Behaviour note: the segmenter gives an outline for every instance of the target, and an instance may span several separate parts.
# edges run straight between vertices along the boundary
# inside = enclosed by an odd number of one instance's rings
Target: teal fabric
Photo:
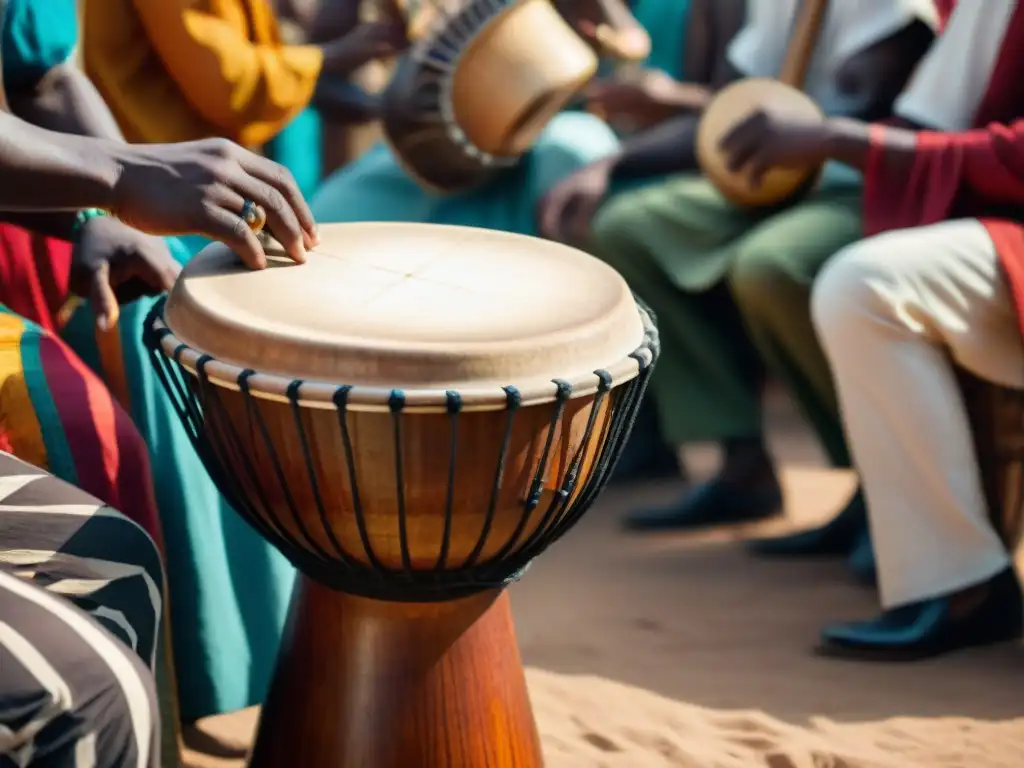
[[[322,177],[322,119],[313,107],[306,109],[293,119],[267,146],[266,150],[269,157],[290,170],[304,196],[311,197],[318,187]]]
[[[235,514],[210,480],[156,375],[141,342],[142,324],[154,300],[148,298],[123,307],[119,327],[134,420],[150,449],[156,494],[166,542],[174,650],[182,716],[186,720],[239,709],[263,701],[273,669],[294,578],[293,568]],[[7,87],[32,83],[70,56],[77,42],[76,0],[7,0],[1,34],[3,74]],[[319,179],[319,123],[316,115],[303,113],[289,127],[278,151],[308,192]],[[103,377],[91,312],[87,305],[80,308],[64,331],[64,338],[89,366]],[[173,255],[182,263],[207,242],[204,238],[167,239]]]
[[[150,448],[155,486],[166,546],[174,650],[182,718],[186,721],[261,703],[268,689],[294,579],[294,569],[232,510],[210,479],[156,376],[142,341],[143,322],[155,299],[143,299],[123,307],[119,323],[124,366],[130,389],[131,415]],[[94,330],[94,321],[88,306],[81,307],[64,330],[63,337],[91,368],[103,375]],[[202,238],[168,239],[174,257],[183,264],[207,241]]]
[[[632,7],[634,16],[646,30],[651,39],[651,54],[645,62],[646,67],[661,70],[677,79],[683,79],[683,54],[689,20],[689,15],[691,0],[637,0]]]
[[[517,168],[501,174],[485,187],[465,194],[440,196],[426,192],[402,170],[386,145],[378,144],[354,162],[334,173],[324,183],[310,204],[318,223],[368,221],[405,221],[472,226],[535,235],[535,212],[540,199],[553,185],[584,165],[614,152],[620,143],[614,133],[600,118],[581,112],[563,112],[549,123],[534,146]]]
[[[3,53],[3,83],[9,89],[33,84],[51,69],[67,60],[74,50],[78,35],[78,25],[75,0],[6,0],[6,4],[0,3],[3,12],[0,48]]]

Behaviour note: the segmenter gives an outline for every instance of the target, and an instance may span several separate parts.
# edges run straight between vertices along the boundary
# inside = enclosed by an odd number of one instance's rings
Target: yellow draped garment
[[[129,142],[166,143],[221,135],[246,146],[263,145],[309,104],[322,66],[322,54],[316,46],[283,45],[277,21],[267,0],[82,0],[81,52],[85,70],[109,105]]]

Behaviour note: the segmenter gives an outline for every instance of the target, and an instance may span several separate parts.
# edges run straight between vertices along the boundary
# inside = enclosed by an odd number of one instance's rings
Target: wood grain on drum
[[[337,593],[304,578],[298,583],[272,689],[264,706],[250,768],[484,768],[541,768],[543,761],[514,631],[508,594],[493,591],[441,604],[386,603]]]

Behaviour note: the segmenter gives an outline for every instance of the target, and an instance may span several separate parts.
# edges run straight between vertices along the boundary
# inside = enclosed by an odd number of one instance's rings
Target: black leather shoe
[[[846,561],[847,566],[857,582],[865,586],[875,586],[877,582],[877,575],[874,549],[869,531],[865,528]]]
[[[754,554],[767,557],[787,557],[792,558],[842,556],[851,553],[861,537],[867,533],[867,515],[862,493],[858,490],[843,509],[825,525],[779,537],[751,539],[748,543],[749,550]]]
[[[918,660],[973,646],[992,644],[1020,638],[1024,627],[1024,596],[1012,566],[985,583],[987,591],[981,603],[968,613],[960,614],[952,610],[954,596],[934,598],[887,611],[874,621],[833,624],[823,629],[819,653],[828,656],[883,661]]]
[[[626,528],[632,530],[683,530],[763,519],[781,513],[783,503],[781,488],[777,485],[763,489],[754,490],[716,478],[694,487],[676,504],[668,507],[642,510],[627,516],[623,523]]]

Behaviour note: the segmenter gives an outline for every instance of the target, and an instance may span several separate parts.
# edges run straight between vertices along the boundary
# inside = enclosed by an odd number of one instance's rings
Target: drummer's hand
[[[210,139],[179,144],[126,146],[119,156],[121,172],[114,190],[113,213],[131,227],[157,235],[201,234],[223,242],[232,248],[251,269],[263,269],[266,265],[266,257],[261,242],[241,217],[245,201],[250,200],[263,207],[267,216],[267,227],[294,262],[305,262],[307,250],[319,243],[314,219],[291,174],[286,168],[223,139]]]
[[[543,197],[539,204],[537,214],[539,232],[543,237],[560,242],[585,240],[589,235],[591,221],[607,194],[610,183],[612,166],[610,162],[597,162],[580,169],[557,184]]]
[[[773,168],[813,166],[826,160],[830,141],[829,123],[824,117],[811,119],[782,114],[776,114],[764,109],[756,111],[733,128],[722,138],[719,147],[726,157],[727,167],[730,172],[737,173],[746,167],[752,185],[756,188],[760,186],[766,173]]]
[[[170,289],[182,268],[171,255],[163,240],[131,228],[111,217],[99,216],[84,222],[72,251],[70,286],[73,293],[90,300],[97,324],[104,331],[116,323],[119,312],[118,307],[145,295],[155,295]]]

